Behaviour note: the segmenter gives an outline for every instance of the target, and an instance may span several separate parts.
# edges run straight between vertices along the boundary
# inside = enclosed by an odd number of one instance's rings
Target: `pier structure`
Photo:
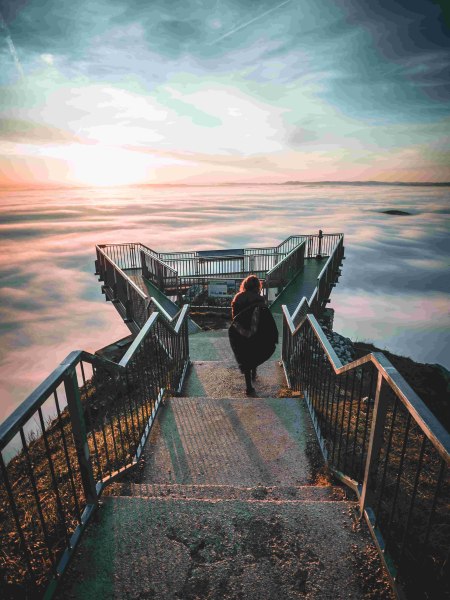
[[[130,335],[93,354],[81,351],[72,353],[0,427],[1,471],[2,597],[115,598],[249,598],[253,599],[398,597],[441,599],[448,594],[450,436],[383,354],[376,352],[343,365],[322,329],[321,320],[344,257],[343,234],[293,235],[276,247],[170,253],[159,253],[141,244],[97,245],[96,267],[106,299],[112,302],[130,330]],[[254,272],[264,281],[264,291],[280,330],[278,353],[258,370],[255,398],[244,397],[242,377],[231,356],[226,330],[202,331],[188,310],[226,311],[240,279]]]

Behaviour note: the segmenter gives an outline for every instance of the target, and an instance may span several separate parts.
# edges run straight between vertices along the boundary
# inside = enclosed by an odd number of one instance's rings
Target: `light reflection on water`
[[[4,418],[73,349],[94,350],[128,333],[113,307],[105,302],[93,273],[94,247],[96,243],[141,242],[160,251],[276,245],[291,234],[341,232],[345,234],[346,258],[338,286],[333,289],[331,306],[336,310],[334,329],[353,339],[373,341],[377,345],[424,362],[438,362],[450,369],[450,354],[448,350],[449,312],[448,282],[450,188],[378,186],[274,186],[135,188],[0,192],[2,237],[0,263],[1,290],[0,361],[1,398],[0,419]],[[410,212],[412,216],[394,216],[381,213],[393,208]]]

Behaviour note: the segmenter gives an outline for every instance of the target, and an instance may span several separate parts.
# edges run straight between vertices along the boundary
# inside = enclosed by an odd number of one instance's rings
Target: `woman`
[[[233,320],[229,330],[229,337],[231,346],[240,369],[245,377],[247,396],[255,393],[252,383],[256,377],[256,367],[271,357],[278,342],[278,331],[274,320],[261,294],[261,282],[255,275],[251,275],[242,281],[239,292],[234,297],[231,304]]]

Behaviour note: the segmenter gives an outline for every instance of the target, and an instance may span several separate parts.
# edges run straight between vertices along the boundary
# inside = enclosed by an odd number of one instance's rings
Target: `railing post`
[[[133,320],[133,313],[132,300],[128,297],[125,302],[125,309],[126,313],[125,322],[132,322]]]
[[[377,463],[383,440],[383,434],[384,430],[388,405],[387,397],[381,393],[383,381],[382,373],[378,371],[378,377],[377,381],[374,408],[372,418],[372,422],[365,468],[365,472],[360,500],[360,514],[363,514],[367,503],[367,499],[374,472],[376,471]]]
[[[147,263],[145,259],[145,253],[141,249],[140,254],[141,258],[142,274],[143,277],[150,280],[151,279],[150,274]]]
[[[90,458],[90,454],[86,431],[77,378],[75,368],[64,377],[64,384],[73,435],[79,464],[82,483],[87,504],[98,504],[98,497]]]
[[[318,240],[318,251],[317,258],[321,258],[322,249],[322,245],[323,231],[319,229]]]

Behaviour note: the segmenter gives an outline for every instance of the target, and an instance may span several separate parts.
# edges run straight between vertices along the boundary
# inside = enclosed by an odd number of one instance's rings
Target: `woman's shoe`
[[[246,395],[249,396],[253,396],[257,393],[256,392],[255,388],[251,387],[246,389]]]

